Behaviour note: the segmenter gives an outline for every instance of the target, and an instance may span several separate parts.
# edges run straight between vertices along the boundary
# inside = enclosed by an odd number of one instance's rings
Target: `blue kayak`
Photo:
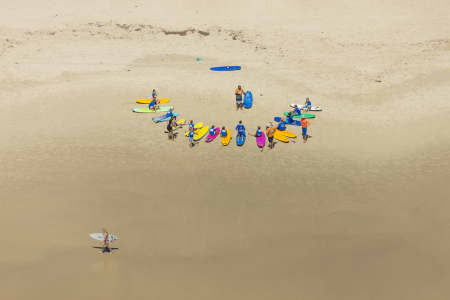
[[[241,66],[222,66],[218,67],[214,67],[210,68],[210,70],[215,71],[232,71],[241,70]]]
[[[245,142],[246,137],[244,134],[242,137],[238,134],[236,137],[236,145],[239,146],[243,146]]]
[[[153,118],[153,121],[156,123],[162,122],[170,120],[171,117],[166,117],[166,114],[163,115],[158,117]],[[173,116],[178,116],[178,113],[173,113]]]
[[[291,123],[284,122],[288,125],[299,126],[301,126],[301,122],[297,120],[295,120]],[[274,117],[274,121],[279,122],[281,122],[281,117]]]
[[[251,91],[247,91],[244,98],[243,105],[244,108],[248,109],[252,107],[253,99],[252,93]]]

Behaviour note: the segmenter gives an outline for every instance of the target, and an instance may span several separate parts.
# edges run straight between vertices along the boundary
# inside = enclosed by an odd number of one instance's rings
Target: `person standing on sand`
[[[195,144],[194,143],[194,129],[192,129],[194,128],[190,129],[188,136],[189,136],[189,141],[191,149]]]
[[[244,135],[245,137],[245,127],[242,123],[242,120],[240,120],[238,124],[235,129],[236,129],[237,132],[239,137],[243,138]]]
[[[173,131],[174,127],[173,126],[175,117],[173,116],[172,116],[168,123],[167,127],[168,135],[168,139],[170,140],[174,140],[174,136]]]
[[[266,126],[266,134],[268,139],[269,145],[268,144],[269,149],[273,149],[274,145],[274,141],[275,127],[271,126]]]
[[[303,117],[301,118],[302,134],[304,143],[306,143],[307,139],[308,139],[307,130],[308,126],[311,125],[310,121],[306,119]]]
[[[238,85],[237,89],[235,90],[236,102],[236,110],[243,109],[243,96],[245,95],[245,91],[242,89],[241,85]]]
[[[103,234],[102,249],[99,253],[100,254],[104,254],[102,253],[109,252],[111,255],[112,253],[112,252],[109,241],[109,234],[107,230],[103,228],[102,230]]]

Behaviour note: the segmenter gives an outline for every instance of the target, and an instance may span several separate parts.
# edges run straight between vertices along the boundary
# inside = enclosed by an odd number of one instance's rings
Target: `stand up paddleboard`
[[[319,106],[313,106],[308,110],[313,111],[322,111],[322,108]],[[304,106],[305,105],[297,104],[290,104],[290,106],[294,108],[297,105],[299,108],[303,108]]]
[[[315,118],[315,115],[313,114],[307,114],[295,115],[295,114],[291,117],[296,118],[301,118],[303,117],[307,119],[314,118]],[[283,116],[288,116],[289,113],[287,112],[282,113],[285,115]]]
[[[219,67],[213,67],[209,69],[212,71],[234,71],[241,70],[241,66],[221,66]]]
[[[170,118],[171,117],[166,117],[165,115],[158,117],[157,117],[152,120],[156,123],[168,121]],[[178,116],[178,113],[173,113],[173,116],[176,116],[174,117]]]
[[[203,127],[195,131],[194,137],[194,141],[198,141],[204,137],[208,132],[209,131],[209,127],[208,126],[204,126],[206,127]]]
[[[99,241],[103,241],[104,239],[104,234],[102,233],[92,233],[88,235],[94,239]],[[118,240],[118,237],[114,235],[110,234],[109,234],[108,238],[108,242],[115,242],[113,241]]]
[[[247,91],[245,94],[243,103],[243,107],[247,109],[248,109],[252,107],[253,99],[252,93],[251,91]]]
[[[208,143],[213,141],[219,134],[220,132],[220,128],[215,128],[214,131],[214,135],[208,134],[207,139],[206,137],[206,142]]]
[[[227,135],[224,137],[222,137],[222,142],[223,146],[227,146],[229,143],[231,139],[231,137],[229,129],[226,129]]]
[[[266,140],[264,132],[263,131],[259,137],[256,137],[256,141],[257,145],[259,148],[263,148],[265,146],[265,142]]]
[[[136,103],[143,104],[150,104],[153,99],[151,98],[143,98],[145,99],[140,99],[136,100]],[[170,102],[170,99],[168,98],[161,98],[159,99],[158,99],[160,104],[166,103]]]
[[[136,113],[150,113],[163,112],[167,112],[171,109],[173,109],[173,106],[162,106],[155,110],[152,110],[147,107],[137,108],[133,108],[133,110],[132,111]]]
[[[246,136],[244,135],[242,135],[242,137],[238,134],[236,137],[236,145],[239,146],[243,146],[245,142]]]

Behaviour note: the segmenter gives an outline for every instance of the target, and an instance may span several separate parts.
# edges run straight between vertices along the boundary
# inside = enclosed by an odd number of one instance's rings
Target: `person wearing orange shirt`
[[[310,121],[306,119],[303,117],[301,118],[302,134],[304,143],[306,143],[308,137],[307,132],[307,127],[311,125]]]
[[[235,91],[236,101],[236,109],[238,110],[243,108],[243,98],[245,94],[245,92],[242,88],[241,85],[238,85],[238,87]]]
[[[276,130],[274,126],[266,126],[266,133],[269,143],[268,147],[270,148],[268,149],[273,149],[274,145],[274,135]]]

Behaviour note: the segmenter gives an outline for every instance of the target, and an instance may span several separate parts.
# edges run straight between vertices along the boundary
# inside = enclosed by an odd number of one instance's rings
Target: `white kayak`
[[[311,111],[322,111],[322,108],[319,106],[313,106],[308,110]],[[296,105],[301,108],[305,107],[304,106],[303,104],[290,104],[291,107],[295,107]]]
[[[102,233],[92,233],[88,235],[94,239],[99,241],[103,241],[104,239],[104,234]],[[110,243],[116,241],[114,240],[118,240],[118,237],[114,235],[110,234],[109,235],[108,240]]]

